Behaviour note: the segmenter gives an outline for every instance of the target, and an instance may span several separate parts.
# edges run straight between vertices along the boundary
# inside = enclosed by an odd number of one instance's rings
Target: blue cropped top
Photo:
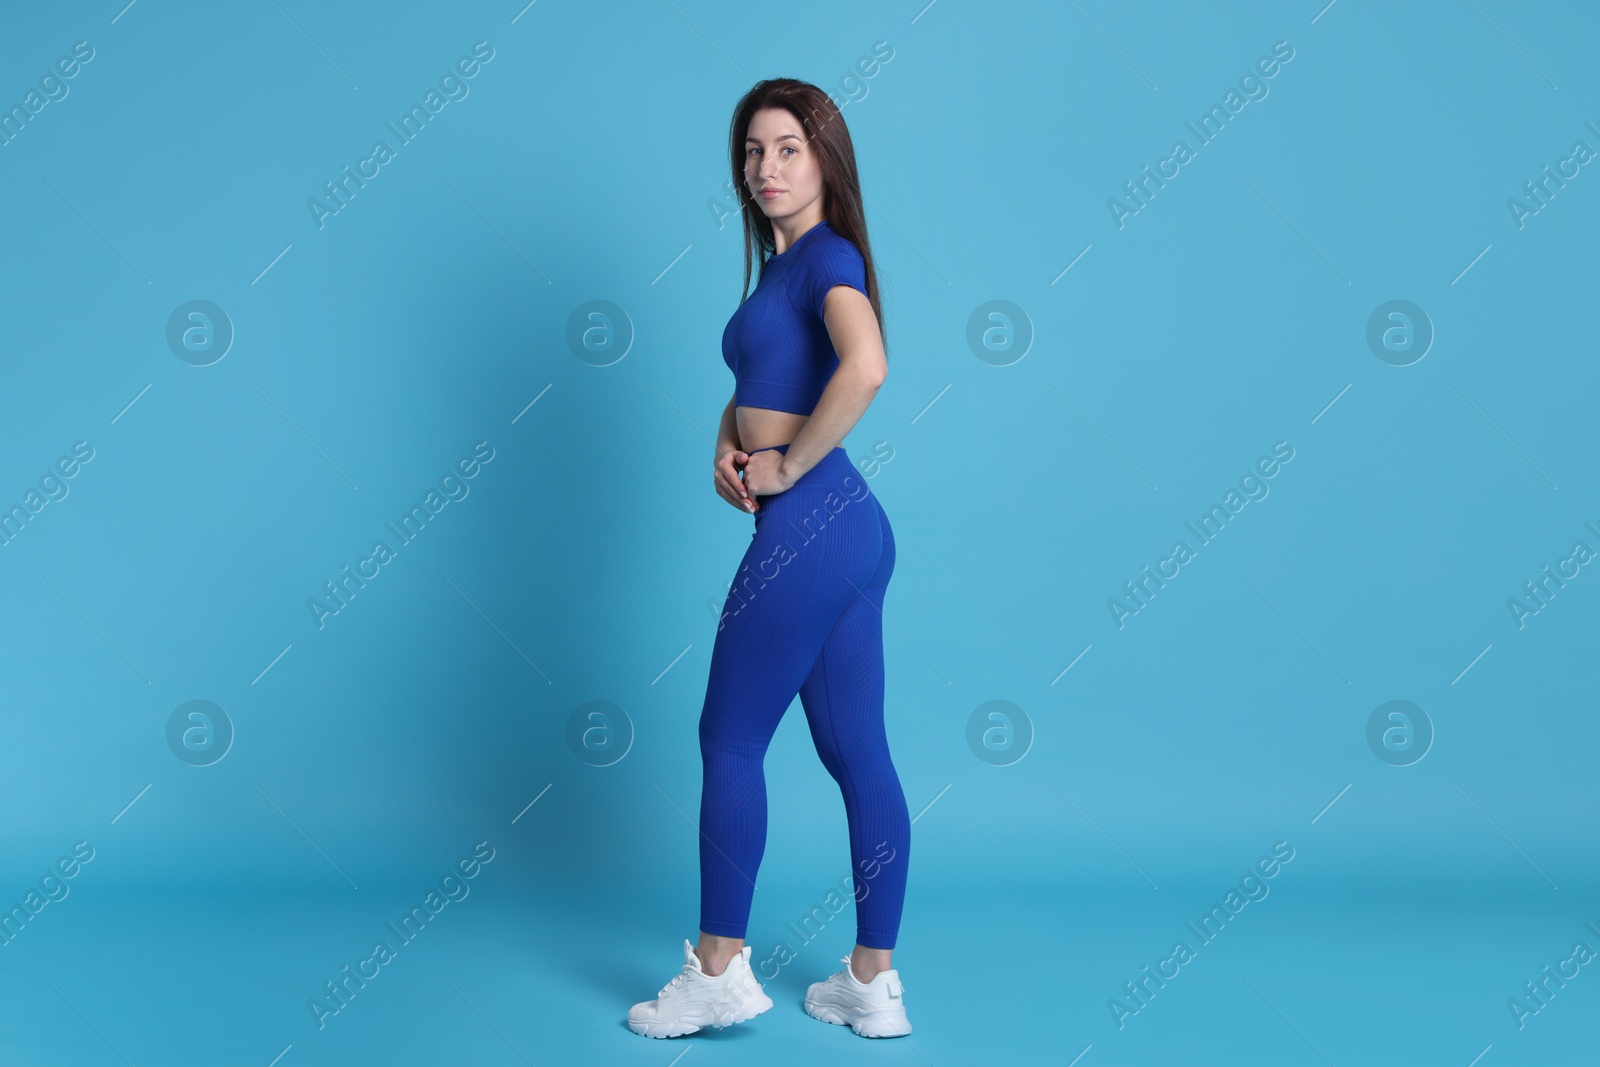
[[[858,248],[824,220],[802,234],[788,249],[767,259],[755,289],[738,307],[726,325],[722,340],[723,359],[735,376],[735,404],[810,415],[839,362],[822,317],[823,300],[834,285],[849,285],[866,295],[865,262]]]

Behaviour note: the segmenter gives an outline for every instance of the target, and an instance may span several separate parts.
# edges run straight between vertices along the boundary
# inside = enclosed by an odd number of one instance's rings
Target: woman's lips
[[[784,190],[776,189],[764,189],[759,192],[762,197],[770,199],[782,194]]]

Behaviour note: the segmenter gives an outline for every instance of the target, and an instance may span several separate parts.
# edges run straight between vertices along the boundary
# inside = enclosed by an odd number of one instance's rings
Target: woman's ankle
[[[696,950],[696,956],[700,962],[702,972],[711,977],[715,977],[721,975],[733,958],[739,954],[744,945],[744,939],[708,934],[702,931]]]
[[[892,950],[869,948],[856,943],[852,951],[849,964],[852,975],[864,984],[870,982],[876,975],[892,968]]]

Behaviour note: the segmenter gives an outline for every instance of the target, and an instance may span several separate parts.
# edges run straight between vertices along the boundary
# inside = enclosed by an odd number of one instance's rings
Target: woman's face
[[[820,165],[797,118],[786,108],[764,108],[756,112],[749,123],[745,145],[745,181],[751,197],[769,218],[789,217],[804,212],[815,202],[820,211],[823,183]]]

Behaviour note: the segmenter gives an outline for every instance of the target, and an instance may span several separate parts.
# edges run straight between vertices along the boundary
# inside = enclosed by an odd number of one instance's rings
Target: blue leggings
[[[894,948],[900,922],[909,856],[910,818],[885,735],[882,605],[896,556],[889,520],[842,447],[835,448],[785,492],[755,496],[754,531],[719,619],[699,729],[704,774],[700,815],[701,931],[743,939],[768,828],[764,756],[780,720],[798,692],[820,760],[841,789],[848,823],[853,885],[857,943],[870,948]]]

